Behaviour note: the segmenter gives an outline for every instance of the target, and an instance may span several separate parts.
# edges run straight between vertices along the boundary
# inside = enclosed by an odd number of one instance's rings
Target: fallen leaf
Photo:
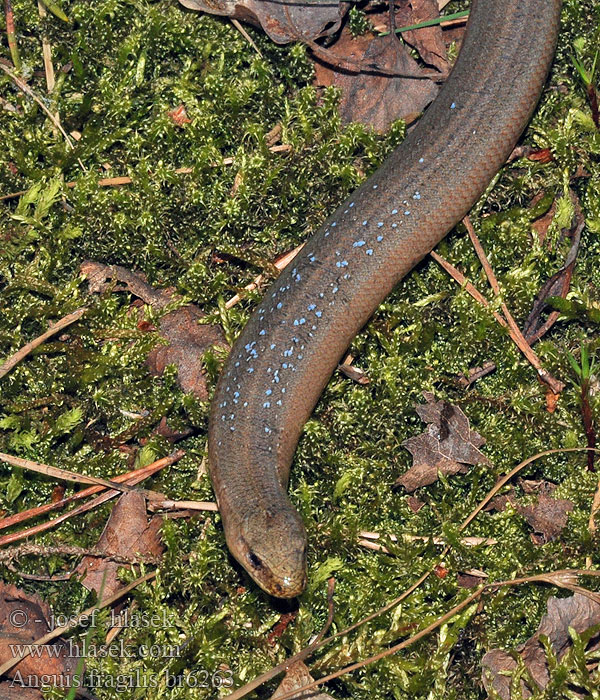
[[[569,628],[581,634],[590,628],[600,624],[600,604],[581,593],[575,593],[573,596],[561,599],[550,597],[547,604],[547,611],[534,635],[516,649],[534,680],[542,690],[548,685],[549,677],[545,651],[540,639],[542,635],[547,637],[559,662],[572,645]],[[504,700],[510,700],[510,692],[511,676],[505,672],[514,671],[518,663],[508,652],[498,649],[493,649],[486,653],[482,660],[482,678],[484,686],[490,695],[493,690]],[[533,694],[522,679],[521,691],[524,698],[529,698]]]
[[[154,375],[161,375],[168,364],[176,365],[178,372],[178,382],[183,391],[194,394],[201,401],[209,399],[205,376],[201,360],[203,353],[210,347],[215,345],[227,347],[223,333],[218,325],[198,324],[205,315],[197,306],[191,304],[181,307],[163,316],[160,322],[159,332],[170,344],[154,348],[148,355],[147,362],[150,372]],[[92,261],[85,261],[80,267],[81,274],[86,275],[90,293],[105,293],[115,281],[123,283],[125,287],[114,287],[114,291],[121,291],[125,289],[136,296],[145,303],[157,309],[161,309],[178,299],[172,289],[155,289],[147,283],[143,275],[131,271],[121,266],[108,266]],[[144,331],[150,331],[151,325],[141,318],[137,327]],[[132,306],[140,306],[135,301]]]
[[[424,507],[425,503],[413,496],[407,496],[407,503],[409,507],[413,513],[417,513]]]
[[[44,700],[43,696],[40,690],[19,685],[13,681],[5,681],[0,684],[0,700]]]
[[[159,532],[162,522],[162,516],[154,516],[148,522],[146,512],[146,499],[140,491],[131,491],[123,494],[114,506],[96,547],[96,549],[110,557],[116,557],[127,560],[142,557],[160,557],[164,548],[160,540]],[[117,577],[118,568],[125,566],[122,562],[95,556],[85,556],[76,568],[76,572],[83,575],[81,583],[90,590],[94,590],[104,598],[112,594],[122,586]]]
[[[208,391],[201,357],[208,348],[215,345],[226,347],[224,336],[220,328],[215,325],[201,325],[197,322],[206,315],[195,306],[189,305],[180,308],[162,317],[160,324],[160,334],[169,341],[169,345],[156,347],[148,355],[147,364],[151,373],[155,375],[161,375],[168,364],[175,364],[177,368],[179,385],[184,392],[194,394],[200,401],[208,400]]]
[[[307,667],[301,660],[290,665],[281,683],[271,697],[271,700],[275,700],[281,696],[297,689],[310,683],[314,680]],[[295,694],[289,700],[333,700],[332,696],[325,693],[321,693],[315,688],[303,692]]]
[[[342,19],[351,5],[346,2],[281,2],[281,0],[179,0],[182,5],[189,9],[228,17],[251,23],[262,28],[272,41],[282,44],[304,38],[311,40],[321,36],[334,34],[339,29]]]
[[[469,570],[471,571],[459,572],[457,578],[457,582],[458,586],[466,589],[475,588],[488,578],[488,575],[484,572],[477,570]]]
[[[52,612],[49,606],[37,595],[28,593],[14,586],[0,581],[0,664],[15,659],[16,650],[13,645],[30,644],[48,633],[54,625]],[[64,685],[68,685],[73,678],[79,661],[77,652],[72,643],[58,637],[45,647],[41,647],[38,653],[27,656],[6,673],[15,685],[12,697],[22,697],[20,685],[41,686],[42,676],[56,677],[57,681],[62,678]]]
[[[438,24],[416,30],[407,31],[402,33],[402,39],[408,44],[417,50],[422,60],[427,64],[434,66],[443,73],[449,71],[449,65],[447,59],[446,45],[442,29]],[[409,0],[411,1],[402,5],[396,15],[395,23],[397,27],[410,26],[424,21],[439,18],[438,0]]]
[[[322,86],[334,85],[342,90],[339,110],[343,123],[359,121],[370,126],[380,133],[386,132],[393,121],[399,119],[413,121],[435,97],[439,89],[432,80],[386,75],[370,70],[358,72],[339,69],[319,57],[315,59],[315,84]],[[367,34],[353,38],[348,29],[344,28],[338,41],[329,49],[337,55],[361,64],[375,64],[408,75],[417,75],[421,72],[426,73],[410,55],[405,47],[392,36],[377,37]]]
[[[543,542],[548,542],[556,538],[567,524],[568,517],[568,513],[572,511],[574,506],[570,500],[562,499],[556,499],[543,493],[538,498],[536,503],[527,506],[515,505],[516,510],[522,515],[535,532],[540,533],[543,537]]]
[[[413,464],[407,472],[397,479],[395,485],[403,486],[407,491],[412,492],[418,487],[434,483],[438,478],[439,472],[446,475],[465,473],[468,469],[466,465],[483,464],[490,464],[489,459],[478,449],[486,442],[481,436],[470,428],[469,420],[459,408],[444,401],[436,401],[432,393],[424,392],[427,403],[415,405],[416,410],[421,419],[428,424],[426,432],[406,440],[402,444],[413,456]]]

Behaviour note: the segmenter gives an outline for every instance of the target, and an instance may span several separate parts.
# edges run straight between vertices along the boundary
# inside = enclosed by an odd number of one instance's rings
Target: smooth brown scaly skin
[[[526,125],[537,102],[553,56],[559,24],[560,0],[474,0],[463,48],[450,77],[417,126],[381,166],[326,222],[268,291],[233,348],[213,398],[209,429],[209,466],[229,548],[235,557],[265,591],[277,597],[292,597],[301,593],[306,583],[306,535],[300,515],[292,508],[286,493],[289,469],[300,432],[345,349],[391,289],[422,259],[471,208],[505,160]]]

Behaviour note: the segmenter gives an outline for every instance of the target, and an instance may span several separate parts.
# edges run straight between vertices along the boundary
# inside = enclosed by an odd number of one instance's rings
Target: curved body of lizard
[[[333,213],[266,293],[233,348],[221,376],[213,400],[209,427],[209,468],[230,551],[264,590],[277,597],[298,596],[306,584],[306,535],[300,515],[292,508],[286,493],[289,469],[300,432],[345,349],[394,285],[420,261],[472,207],[506,159],[529,120],[541,92],[553,56],[558,30],[561,0],[474,0],[462,49],[452,73],[422,119],[380,168]]]

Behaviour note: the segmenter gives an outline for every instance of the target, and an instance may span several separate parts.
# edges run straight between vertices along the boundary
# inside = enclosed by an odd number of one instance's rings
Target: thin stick
[[[64,480],[79,483],[93,484],[122,491],[130,491],[134,489],[125,484],[120,484],[98,477],[90,476],[48,465],[10,455],[0,452],[0,460],[7,463],[20,468],[53,477],[60,480]]]
[[[55,84],[55,76],[54,67],[52,61],[51,50],[51,46],[45,34],[42,38],[42,47],[44,67],[47,88],[47,92],[50,93],[53,91]],[[39,0],[38,1],[38,9],[39,15],[43,20],[47,15],[47,11],[45,5]]]
[[[258,56],[262,58],[262,54],[257,46],[245,29],[237,19],[231,19],[232,23],[235,27],[242,35],[246,40],[254,49],[258,55]]]
[[[195,501],[178,501],[165,499],[163,500],[152,500],[149,505],[152,510],[161,509],[171,509],[184,510],[205,511],[218,512],[218,507],[215,502]]]
[[[22,660],[30,655],[35,647],[47,645],[49,642],[67,632],[78,627],[81,622],[89,623],[90,619],[94,612],[103,608],[107,607],[121,598],[135,588],[141,584],[151,580],[156,577],[158,571],[153,571],[142,576],[120,589],[110,596],[100,601],[95,605],[90,607],[85,610],[75,619],[63,626],[57,626],[45,635],[29,644],[25,645],[21,645],[20,652],[0,666],[0,677],[8,671]]]
[[[495,296],[500,302],[501,308],[508,325],[510,336],[520,350],[537,372],[541,380],[556,394],[560,394],[565,385],[544,369],[537,355],[526,340],[502,298],[500,288],[494,273],[468,216],[463,219],[470,238],[486,274]]]
[[[442,267],[476,300],[485,308],[489,308],[489,303],[479,291],[457,268],[440,256],[435,251],[431,251],[430,256]],[[496,312],[492,311],[494,317],[499,324],[506,328],[507,324],[504,318]]]
[[[62,318],[51,326],[48,330],[38,337],[25,345],[18,351],[4,362],[0,367],[0,379],[4,376],[33,350],[39,346],[49,338],[76,321],[87,311],[87,307],[83,307]]]
[[[0,537],[0,546],[3,546],[50,529],[70,518],[93,509],[119,495],[120,491],[112,489],[94,499],[58,516],[51,520],[21,531]],[[172,463],[181,457],[183,453],[179,452],[159,460],[145,470],[128,479],[128,485],[132,486],[143,480],[153,473],[158,471],[167,465]]]

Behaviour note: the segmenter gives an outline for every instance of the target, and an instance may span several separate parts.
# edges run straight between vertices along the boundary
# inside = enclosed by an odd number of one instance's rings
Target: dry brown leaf
[[[435,67],[442,72],[447,72],[449,68],[445,41],[441,27],[437,25],[401,33],[403,40],[418,51],[420,56],[424,62]],[[396,27],[410,26],[424,21],[439,18],[438,0],[410,0],[410,2],[403,5],[396,15]]]
[[[549,677],[544,648],[540,640],[541,635],[547,636],[559,661],[571,646],[570,627],[580,634],[592,627],[600,624],[600,604],[579,593],[575,593],[572,597],[561,599],[550,597],[547,604],[547,612],[542,619],[536,633],[526,642],[516,649],[535,682],[543,689],[547,686]],[[507,652],[496,648],[486,653],[482,660],[483,671],[482,676],[483,683],[489,694],[492,688],[503,700],[510,700],[510,676],[503,673],[515,670],[517,661]],[[532,694],[524,681],[521,681],[521,690],[524,698],[529,698]]]
[[[98,542],[96,549],[110,556],[128,559],[146,556],[159,557],[165,549],[160,541],[161,516],[154,516],[148,522],[146,512],[146,499],[140,491],[132,491],[123,494],[115,505]],[[81,582],[87,589],[94,590],[104,598],[113,594],[122,586],[117,577],[117,570],[124,565],[114,560],[93,556],[85,556],[77,566],[76,571],[83,575]]]
[[[404,487],[407,491],[412,492],[418,487],[434,483],[438,478],[439,472],[448,475],[467,472],[467,465],[482,464],[490,464],[489,459],[478,449],[486,442],[481,436],[470,428],[469,420],[459,408],[444,401],[436,401],[432,393],[424,392],[427,404],[420,404],[415,406],[417,412],[423,421],[428,423],[427,430],[420,435],[407,439],[402,443],[413,456],[413,464],[407,472],[397,479],[396,484]]]
[[[338,69],[317,58],[315,62],[315,84],[323,86],[333,85],[342,89],[339,110],[344,123],[359,121],[369,125],[378,132],[386,132],[393,121],[403,118],[411,122],[433,100],[439,89],[431,80],[382,75],[372,71],[356,73]],[[338,41],[330,48],[335,54],[359,63],[374,64],[405,74],[418,74],[422,70],[403,45],[392,36],[376,37],[367,34],[353,38],[348,29],[344,28]]]
[[[228,17],[260,26],[274,42],[282,44],[302,38],[313,39],[321,36],[334,34],[339,28],[343,17],[351,5],[347,2],[312,0],[301,2],[281,2],[281,0],[179,0],[182,5],[189,9]]]
[[[22,687],[13,681],[5,681],[0,684],[0,700],[44,700],[41,691],[35,688]]]
[[[215,345],[226,346],[223,334],[217,325],[201,325],[197,322],[206,315],[195,306],[189,305],[180,308],[164,316],[160,322],[160,334],[169,341],[169,345],[156,347],[148,355],[147,364],[151,373],[157,375],[161,375],[168,364],[175,364],[178,372],[178,383],[184,392],[193,393],[200,401],[208,400],[208,393],[204,371],[201,361],[202,354],[210,347]]]
[[[38,595],[31,595],[16,587],[0,581],[0,664],[14,659],[17,652],[9,645],[29,644],[47,634],[53,626],[51,609]],[[67,685],[77,669],[78,657],[76,649],[68,647],[70,643],[58,637],[50,645],[41,648],[40,654],[29,655],[6,673],[15,684],[12,697],[22,697],[20,685],[30,685],[34,687],[41,685],[39,681],[43,676],[47,676],[64,679],[64,684]]]
[[[160,334],[169,341],[169,345],[156,347],[149,353],[147,361],[150,372],[155,375],[161,375],[168,364],[176,365],[178,372],[178,382],[183,391],[194,394],[201,401],[208,400],[208,392],[201,359],[204,352],[213,345],[227,347],[223,333],[218,325],[200,325],[199,321],[206,316],[197,306],[191,304],[179,308],[163,316],[160,322]],[[85,261],[80,267],[81,273],[87,276],[90,293],[103,293],[110,288],[113,280],[123,283],[125,287],[115,287],[114,291],[127,290],[149,305],[159,310],[178,299],[171,289],[155,289],[148,284],[144,276],[121,266],[108,266],[92,261]],[[140,327],[151,329],[143,325]]]
[[[276,690],[271,697],[271,700],[275,700],[279,697],[295,690],[310,683],[314,680],[307,667],[301,660],[292,664],[287,670],[284,678]],[[293,695],[289,700],[333,700],[332,696],[325,693],[321,693],[315,688]]]
[[[560,534],[567,523],[568,517],[568,513],[572,511],[574,506],[570,500],[562,499],[556,499],[543,493],[538,498],[536,503],[525,506],[515,505],[516,510],[521,514],[536,533],[540,533],[543,537],[543,542],[548,542],[554,539]]]

